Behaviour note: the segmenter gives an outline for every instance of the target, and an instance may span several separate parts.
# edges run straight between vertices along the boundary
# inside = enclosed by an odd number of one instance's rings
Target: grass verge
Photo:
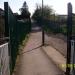
[[[31,34],[27,34],[25,38],[22,42],[23,43],[19,45],[19,52],[23,50],[26,45],[29,38],[29,35]]]
[[[19,50],[18,53],[16,60],[15,68],[14,69],[12,75],[14,75],[16,72],[20,61],[20,57],[19,53],[23,50],[26,45],[29,38],[30,34],[27,34],[25,38],[22,42],[22,44],[20,44],[18,50]]]

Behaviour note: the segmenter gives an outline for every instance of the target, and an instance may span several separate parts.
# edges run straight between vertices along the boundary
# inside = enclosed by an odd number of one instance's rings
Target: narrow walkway
[[[16,66],[16,71],[15,69],[14,75],[62,75],[62,73],[52,62],[47,56],[41,49],[41,36],[42,38],[41,34],[42,34],[39,28],[37,27],[35,27],[30,35],[30,37],[27,43],[27,44],[24,49],[21,53],[19,57],[19,62]]]

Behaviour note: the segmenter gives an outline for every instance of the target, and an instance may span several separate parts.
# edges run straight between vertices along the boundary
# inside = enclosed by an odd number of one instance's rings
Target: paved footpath
[[[63,75],[61,70],[59,70],[59,67],[58,69],[54,63],[53,65],[53,63],[43,51],[42,49],[41,51],[41,37],[42,39],[41,33],[42,35],[41,31],[37,30],[40,28],[36,27],[35,26],[35,31],[33,28],[34,31],[31,32],[29,39],[25,47],[21,52],[19,56],[18,64],[16,64],[16,68],[14,74],[12,75]]]

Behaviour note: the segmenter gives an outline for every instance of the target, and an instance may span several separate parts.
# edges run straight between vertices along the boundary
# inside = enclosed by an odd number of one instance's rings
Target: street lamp
[[[42,46],[44,46],[44,38],[45,40],[44,35],[44,30],[43,19],[43,0],[42,1]]]

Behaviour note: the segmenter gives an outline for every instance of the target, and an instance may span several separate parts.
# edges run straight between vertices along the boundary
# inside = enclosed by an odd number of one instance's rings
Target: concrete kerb
[[[42,46],[41,48],[48,57],[51,61],[52,59],[52,61],[58,68],[64,72],[66,72],[66,60],[62,54],[61,56],[61,53],[57,51],[57,50],[50,46]]]

